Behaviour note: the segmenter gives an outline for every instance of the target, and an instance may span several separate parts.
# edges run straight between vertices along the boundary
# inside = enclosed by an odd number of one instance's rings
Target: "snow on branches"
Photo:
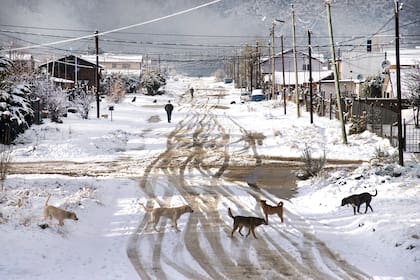
[[[149,71],[143,73],[140,78],[140,82],[142,87],[146,89],[148,95],[156,95],[160,87],[166,85],[166,81],[164,77],[158,72],[153,71]]]

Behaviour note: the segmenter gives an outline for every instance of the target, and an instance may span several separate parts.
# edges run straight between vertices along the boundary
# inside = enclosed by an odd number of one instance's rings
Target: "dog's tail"
[[[46,201],[45,202],[45,207],[48,206],[48,202],[51,196],[51,194],[49,194]]]
[[[375,189],[375,194],[371,196],[376,196],[378,192],[377,193],[377,189]]]
[[[280,201],[277,206],[280,207],[284,206],[283,205],[283,202],[281,201]]]
[[[230,208],[228,208],[228,214],[231,218],[235,218],[234,217],[232,213]]]

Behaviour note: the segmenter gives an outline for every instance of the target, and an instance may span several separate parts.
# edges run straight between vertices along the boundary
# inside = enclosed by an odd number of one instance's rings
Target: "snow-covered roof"
[[[31,54],[27,53],[13,53],[12,56],[12,60],[17,61],[29,61],[33,60],[33,56]]]
[[[133,62],[138,63],[142,61],[143,57],[142,55],[119,54],[118,54],[105,53],[103,54],[99,54],[98,57],[99,62],[103,63],[104,62]],[[82,55],[81,58],[91,62],[96,63],[96,55]]]
[[[325,61],[323,54],[313,53],[311,55],[312,59],[314,59],[319,61],[322,63],[326,62]],[[264,63],[268,61],[271,58],[268,56],[266,56],[260,59],[260,63]],[[309,57],[309,53],[304,52],[300,51],[297,51],[297,55],[306,56],[304,57]],[[281,58],[282,53],[280,52],[279,52],[275,54],[275,57],[276,59]],[[292,53],[292,49],[288,50],[284,50],[283,52],[283,55],[285,55],[289,53]]]
[[[333,74],[333,71],[327,70],[329,71],[316,71],[312,72],[312,78],[313,82],[317,82]],[[295,76],[295,72],[285,72],[285,84],[288,85],[295,85],[296,81]],[[305,83],[309,83],[309,73],[310,72],[307,71],[303,72],[298,72],[298,83],[301,84]],[[281,72],[277,72],[276,70],[275,75],[276,84],[283,84],[283,73]],[[264,76],[264,80],[267,81],[269,80],[270,74],[268,74]]]

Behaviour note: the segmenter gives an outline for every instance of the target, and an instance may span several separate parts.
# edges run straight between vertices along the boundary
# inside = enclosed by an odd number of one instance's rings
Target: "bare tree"
[[[116,78],[118,79],[113,80],[113,81],[108,97],[109,100],[113,102],[118,103],[123,99],[125,95],[125,91],[123,86],[121,77]]]
[[[326,163],[326,155],[325,150],[323,154],[323,155],[318,158],[314,158],[310,147],[306,145],[304,151],[302,152],[301,159],[304,165],[301,167],[300,172],[300,178],[305,179],[316,176],[322,171]]]
[[[219,69],[215,71],[213,75],[214,75],[217,82],[219,82],[223,81],[224,77],[225,79],[226,74],[224,70],[220,69]]]

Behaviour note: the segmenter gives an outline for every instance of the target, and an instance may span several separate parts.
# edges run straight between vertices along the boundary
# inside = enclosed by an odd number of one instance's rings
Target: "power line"
[[[36,48],[65,43],[76,41],[84,39],[92,38],[96,36],[103,36],[103,35],[124,30],[156,22],[163,20],[180,15],[187,13],[212,5],[221,1],[222,0],[215,0],[198,6],[177,12],[161,17],[157,18],[147,21],[119,28],[103,32],[95,34],[88,35],[75,38],[42,44],[24,47],[12,49],[7,50],[12,51],[29,49]],[[5,50],[0,50],[1,52]]]

